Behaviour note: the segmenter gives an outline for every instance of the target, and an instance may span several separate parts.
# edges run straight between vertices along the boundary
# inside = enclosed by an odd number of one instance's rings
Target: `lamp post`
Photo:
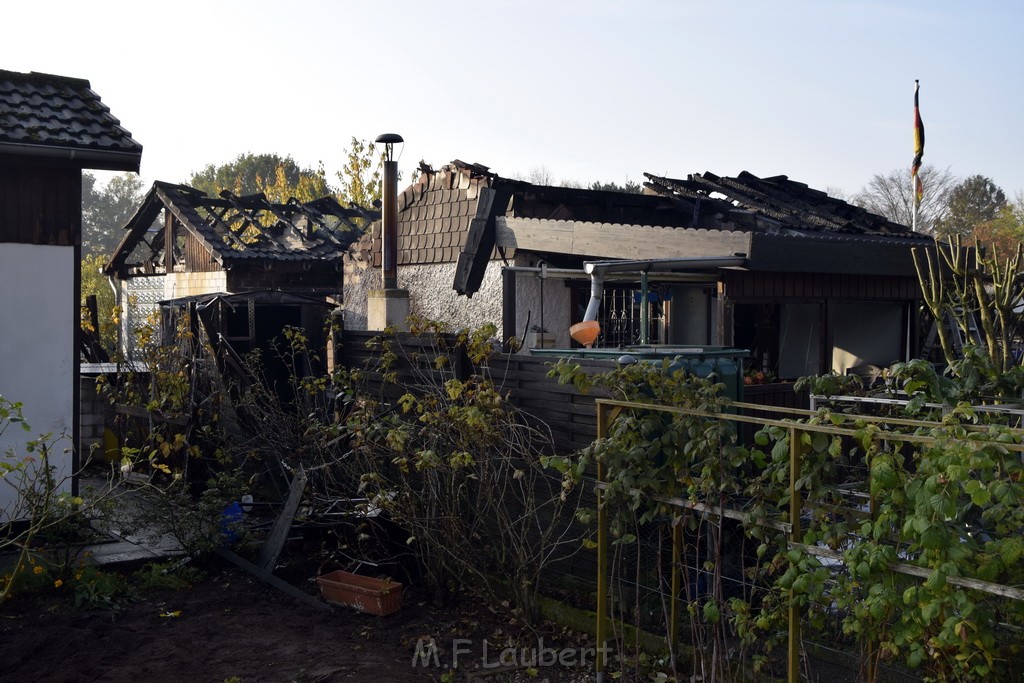
[[[404,144],[403,137],[394,133],[388,133],[377,136],[375,143],[383,146],[382,217],[382,255],[383,289],[398,289],[397,276],[397,183],[398,179],[397,162],[394,152],[394,144]]]

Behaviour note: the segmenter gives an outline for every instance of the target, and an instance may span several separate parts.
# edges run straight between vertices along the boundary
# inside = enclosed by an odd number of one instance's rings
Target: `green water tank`
[[[691,374],[705,378],[714,374],[719,382],[725,385],[724,395],[736,401],[743,401],[743,360],[749,356],[749,351],[742,349],[706,346],[702,347],[690,346],[634,346],[621,348],[531,349],[533,355],[553,356],[567,358],[573,357],[598,358],[618,360],[627,357],[634,359],[638,362],[661,362],[666,359],[670,360],[669,370],[682,369]]]

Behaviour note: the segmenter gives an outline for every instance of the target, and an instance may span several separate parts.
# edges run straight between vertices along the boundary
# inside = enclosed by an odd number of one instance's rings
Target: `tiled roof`
[[[632,194],[561,187],[538,186],[524,181],[499,177],[485,166],[456,160],[437,170],[421,163],[419,179],[399,195],[398,203],[399,265],[456,262],[465,245],[472,220],[477,217],[477,201],[483,187],[497,191],[492,214],[531,218],[648,224],[671,226],[689,225],[690,216],[679,211],[675,200],[661,196]],[[369,260],[372,251],[372,266],[380,267],[380,224],[374,226],[372,250],[365,241],[361,245],[361,257]]]
[[[496,177],[484,167],[457,161],[437,171],[423,165],[418,181],[401,193],[398,199],[399,216],[398,221],[399,265],[447,262],[455,262],[464,245],[470,223],[476,213],[476,202],[481,187],[488,187]],[[374,257],[374,264],[380,266],[380,223],[374,226],[373,238],[377,241]]]
[[[142,148],[91,88],[87,80],[37,73],[22,73],[0,70],[0,153],[62,157],[79,161],[83,167],[91,167],[138,171]]]
[[[271,203],[261,194],[238,197],[226,190],[218,197],[211,197],[189,186],[157,182],[144,199],[139,209],[126,226],[128,233],[114,252],[105,269],[109,274],[125,267],[131,254],[142,245],[148,245],[150,251],[142,257],[158,262],[164,247],[163,231],[151,229],[163,209],[167,209],[221,264],[250,260],[279,261],[337,261],[362,233],[364,225],[379,218],[380,213],[355,206],[343,207],[331,196],[303,203],[291,198],[287,203]]]
[[[580,257],[622,249],[621,235],[613,242],[609,234],[622,232],[617,228],[663,228],[666,249],[695,249],[691,237],[700,234],[704,242],[733,247],[744,235],[840,242],[851,247],[870,248],[865,242],[883,240],[887,248],[907,248],[926,239],[905,227],[781,175],[762,179],[745,171],[733,179],[706,173],[675,179],[648,174],[644,195],[573,188],[542,186],[500,177],[485,166],[456,160],[436,171],[422,163],[418,180],[398,196],[398,265],[458,263],[455,290],[470,294],[476,290],[482,265],[498,255],[494,246],[495,219],[538,221],[545,225],[590,225],[585,253],[556,244],[558,239],[539,240],[551,246],[542,251]],[[351,258],[365,267],[381,267],[380,227],[378,223],[351,251]],[[479,200],[489,191],[489,209]]]

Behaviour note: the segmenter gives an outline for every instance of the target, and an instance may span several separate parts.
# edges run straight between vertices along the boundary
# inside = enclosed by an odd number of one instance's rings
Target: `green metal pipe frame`
[[[796,484],[799,478],[799,460],[800,448],[799,431],[792,426],[789,430],[790,448],[790,470],[789,493],[790,499],[789,520],[791,527],[789,538],[790,543],[801,542],[800,517],[802,505],[801,496]],[[790,589],[789,593],[787,679],[791,683],[797,683],[799,679],[800,649],[800,620],[799,608],[794,590]]]

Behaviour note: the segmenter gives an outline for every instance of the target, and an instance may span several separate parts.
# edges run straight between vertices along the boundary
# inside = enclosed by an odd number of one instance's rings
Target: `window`
[[[642,296],[640,288],[633,284],[605,284],[598,320],[601,326],[601,332],[593,347],[613,348],[641,344],[641,302]],[[654,284],[649,286],[647,307],[649,317],[648,338],[649,344],[663,344],[667,342],[667,332],[669,303],[672,298],[672,288],[666,285]],[[580,289],[576,291],[577,306],[577,320],[581,320],[589,298],[589,290]]]

